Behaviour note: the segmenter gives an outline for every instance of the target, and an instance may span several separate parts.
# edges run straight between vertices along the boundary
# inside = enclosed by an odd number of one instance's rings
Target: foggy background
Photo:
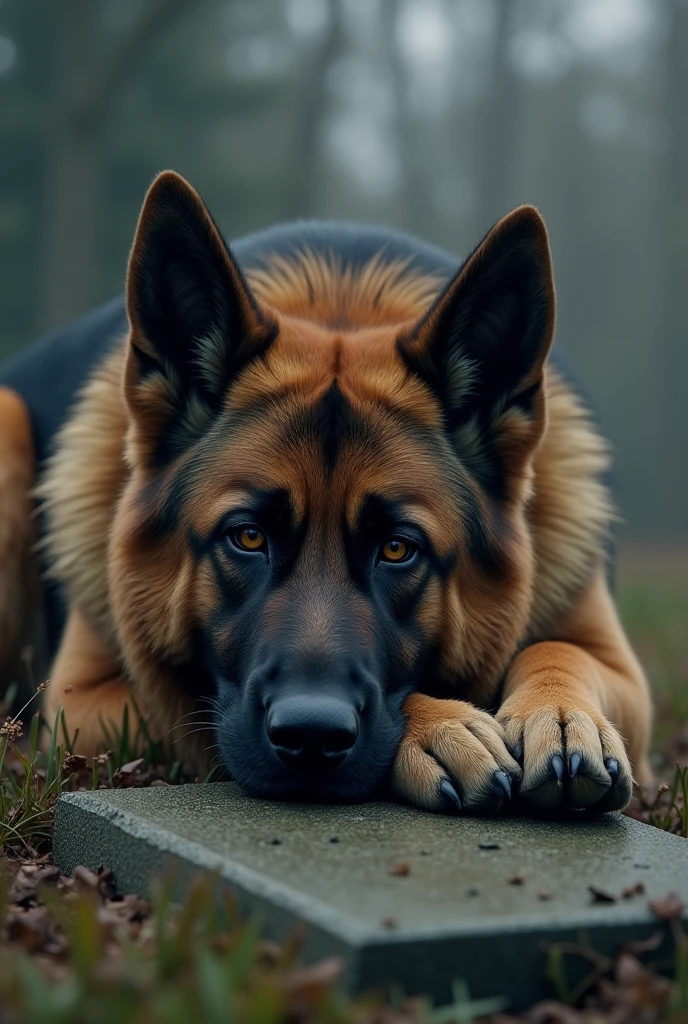
[[[667,545],[688,540],[688,337],[685,308],[688,274],[688,0],[0,0],[0,358],[122,289],[127,255],[144,192],[157,170],[171,166],[197,186],[228,238],[298,216],[356,218],[404,228],[465,256],[496,219],[521,202],[536,203],[549,225],[559,299],[558,342],[578,374],[616,451],[616,493],[626,523],[622,537]]]

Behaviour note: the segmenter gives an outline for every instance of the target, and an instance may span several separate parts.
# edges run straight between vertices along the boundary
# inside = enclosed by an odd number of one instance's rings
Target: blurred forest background
[[[575,368],[616,448],[616,491],[625,521],[623,536],[669,545],[688,540],[688,338],[684,297],[688,287],[688,0],[0,0],[0,358],[120,290],[140,202],[154,173],[165,166],[180,170],[199,189],[228,237],[301,215],[379,221],[412,231],[465,256],[497,217],[523,201],[537,204],[549,225],[559,294],[559,344]]]

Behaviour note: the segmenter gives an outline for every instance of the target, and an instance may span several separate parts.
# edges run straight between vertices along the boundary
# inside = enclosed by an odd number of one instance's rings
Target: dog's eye
[[[266,539],[264,534],[256,527],[250,525],[247,525],[236,528],[230,535],[231,539],[235,546],[245,551],[256,552],[264,550],[266,546]]]
[[[407,561],[412,557],[417,547],[410,541],[401,537],[392,537],[380,548],[380,559],[387,562],[396,563]]]

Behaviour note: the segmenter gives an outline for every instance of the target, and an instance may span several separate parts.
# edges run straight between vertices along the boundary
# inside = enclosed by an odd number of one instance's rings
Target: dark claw
[[[508,800],[511,796],[511,780],[505,771],[501,770],[494,773],[494,780],[497,784],[504,792]]]
[[[577,753],[571,755],[569,763],[569,774],[571,779],[575,778],[578,772],[581,762],[581,755]]]
[[[608,758],[605,762],[605,766],[612,780],[612,783],[615,784],[618,778],[619,774],[619,768],[618,761],[613,758]]]
[[[450,802],[456,809],[460,811],[463,809],[459,795],[451,782],[448,778],[444,777],[440,780],[439,787],[440,792],[446,800]]]
[[[514,747],[512,751],[512,755],[515,761],[520,761],[522,756],[523,750],[522,745],[519,741]]]
[[[551,760],[550,765],[553,772],[558,782],[562,782],[564,774],[564,763],[562,757],[559,755],[554,755]]]

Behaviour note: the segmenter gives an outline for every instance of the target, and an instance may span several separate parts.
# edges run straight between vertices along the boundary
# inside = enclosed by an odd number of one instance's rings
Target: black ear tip
[[[505,238],[518,239],[539,249],[544,253],[549,252],[549,241],[547,229],[544,219],[539,211],[535,206],[526,204],[518,207],[506,216],[495,226]]]
[[[163,208],[173,207],[177,208],[181,205],[188,205],[189,201],[198,200],[197,192],[183,176],[172,170],[164,170],[157,174],[150,186],[144,200],[144,208],[156,207]]]

